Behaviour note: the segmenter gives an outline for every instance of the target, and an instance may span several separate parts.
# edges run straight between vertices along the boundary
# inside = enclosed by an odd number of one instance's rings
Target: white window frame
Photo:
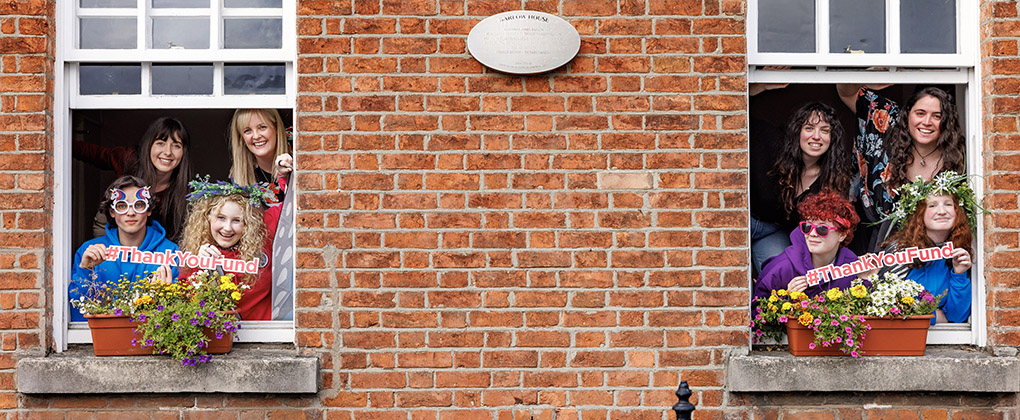
[[[91,343],[91,336],[86,323],[71,323],[67,292],[75,243],[71,244],[71,142],[71,111],[87,109],[214,109],[259,108],[296,109],[297,83],[296,64],[296,0],[282,0],[282,9],[226,9],[220,7],[221,0],[209,0],[209,9],[150,9],[148,0],[137,0],[137,9],[79,10],[79,0],[58,4],[56,11],[56,39],[54,77],[54,168],[53,260],[54,268],[52,297],[54,302],[53,327],[54,348],[58,351],[65,351],[69,343]],[[149,37],[146,30],[148,17],[155,16],[189,16],[198,15],[210,17],[210,49],[148,49]],[[141,94],[127,95],[80,95],[78,88],[78,67],[84,63],[130,63],[142,65]],[[138,16],[138,31],[135,49],[77,49],[78,17],[87,15],[116,16]],[[278,49],[222,49],[221,18],[231,16],[282,16],[282,47]],[[212,95],[151,95],[151,67],[153,63],[189,63],[212,64],[214,89]],[[223,66],[232,63],[285,63],[285,94],[273,95],[223,95]],[[295,342],[294,321],[242,321],[237,340],[243,342]]]
[[[958,54],[900,54],[898,21],[900,0],[886,0],[886,12],[887,54],[828,54],[828,5],[831,0],[816,0],[816,49],[824,53],[757,53],[758,2],[748,2],[748,83],[831,84],[835,83],[894,84],[952,84],[958,86],[957,92],[950,92],[955,97],[965,97],[966,109],[958,110],[965,126],[968,174],[983,176],[982,147],[982,87],[980,82],[979,37],[979,4],[969,0],[957,0],[957,20]],[[972,293],[972,309],[969,323],[936,325],[929,330],[927,344],[967,344],[985,346],[987,341],[986,290],[982,253],[984,247],[983,218],[978,217],[973,250],[977,254],[971,269]],[[971,183],[978,197],[983,196],[983,183]],[[867,67],[880,67],[880,70],[858,70]],[[782,69],[770,69],[779,65]]]

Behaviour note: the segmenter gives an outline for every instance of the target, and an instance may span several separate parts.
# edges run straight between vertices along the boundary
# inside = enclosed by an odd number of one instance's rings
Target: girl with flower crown
[[[91,287],[101,285],[111,285],[122,277],[132,281],[152,275],[156,279],[168,282],[176,278],[178,269],[165,265],[138,263],[116,259],[106,260],[111,246],[135,247],[140,251],[159,253],[178,251],[178,246],[167,238],[164,229],[159,222],[151,219],[152,200],[149,186],[141,179],[128,174],[118,178],[106,189],[107,193],[98,208],[109,217],[110,222],[105,225],[105,235],[85,242],[75,253],[72,268],[72,278],[68,296],[73,300],[88,294]],[[83,315],[77,308],[71,307],[71,321],[86,321]]]
[[[258,257],[259,265],[258,274],[237,274],[241,282],[249,286],[239,303],[237,311],[243,320],[271,320],[272,265],[272,244],[281,210],[280,206],[265,207],[275,201],[275,194],[262,184],[243,186],[223,182],[191,181],[192,192],[188,197],[192,201],[181,244],[181,250],[202,257],[219,257],[249,261]],[[181,267],[181,280],[185,279],[197,270],[193,268]]]
[[[907,264],[884,267],[882,273],[890,271],[917,282],[933,294],[938,295],[948,291],[947,296],[943,298],[932,322],[965,322],[970,317],[972,292],[969,270],[972,265],[971,250],[973,239],[973,228],[978,207],[974,193],[968,185],[966,176],[948,171],[939,174],[930,182],[918,180],[899,189],[900,196],[893,211],[886,219],[901,226],[883,245],[886,252],[891,253],[912,247],[929,248],[952,242],[954,249],[950,259],[923,262],[917,260]]]
[[[808,271],[830,265],[841,265],[857,260],[857,256],[845,247],[851,240],[859,219],[853,207],[842,194],[827,190],[806,196],[797,206],[801,220],[797,229],[793,230],[790,235],[791,245],[780,254],[767,260],[754,290],[753,301],[759,298],[768,298],[774,290],[782,289],[804,293],[812,297],[830,289],[846,289],[851,287],[854,276],[847,276],[809,286],[807,276]],[[869,273],[860,273],[859,277],[866,278]]]

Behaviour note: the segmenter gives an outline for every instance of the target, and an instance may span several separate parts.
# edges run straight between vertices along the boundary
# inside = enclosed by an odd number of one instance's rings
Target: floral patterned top
[[[882,214],[891,211],[896,195],[895,186],[885,185],[890,175],[889,160],[884,145],[885,134],[895,121],[899,113],[899,106],[895,102],[863,86],[858,93],[856,104],[856,112],[858,120],[858,134],[854,144],[854,151],[859,171],[855,175],[853,183],[854,187],[853,195],[858,199],[865,213],[860,216],[867,221],[876,222],[882,219]]]

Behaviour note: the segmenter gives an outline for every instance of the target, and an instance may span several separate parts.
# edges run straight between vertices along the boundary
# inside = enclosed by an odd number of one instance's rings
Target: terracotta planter
[[[150,347],[146,347],[141,344],[144,340],[141,334],[136,334],[134,330],[138,326],[138,322],[132,322],[129,316],[123,315],[103,314],[105,315],[86,315],[93,341],[93,347],[95,356],[152,355],[154,350]],[[223,338],[217,339],[214,331],[207,328],[203,331],[209,340],[206,350],[208,354],[224,354],[232,350],[233,340],[233,334],[225,334]],[[138,341],[138,346],[131,345],[132,338]]]
[[[915,315],[906,319],[890,318],[866,317],[866,321],[872,328],[867,333],[862,345],[862,350],[865,356],[919,356],[924,355],[927,334],[930,321],[935,315]],[[806,327],[801,325],[794,319],[790,319],[787,323],[787,333],[790,353],[796,356],[819,356],[846,355],[836,347],[826,347],[818,346],[814,349],[810,349],[809,345],[814,342],[814,332]]]

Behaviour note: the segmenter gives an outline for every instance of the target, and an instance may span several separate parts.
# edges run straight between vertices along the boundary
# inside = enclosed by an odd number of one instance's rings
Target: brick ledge
[[[866,357],[855,359],[848,357],[796,357],[781,351],[762,352],[737,349],[730,353],[726,363],[726,390],[732,392],[778,392],[801,391],[828,392],[863,391],[877,392],[892,391],[996,392],[1011,393],[1020,392],[1020,360],[1016,357],[997,357],[973,348],[948,348],[929,346],[924,356],[914,357]]]
[[[28,394],[71,394],[212,392],[235,393],[314,393],[318,392],[319,362],[318,357],[300,356],[292,349],[258,347],[236,344],[234,350],[225,355],[215,355],[212,361],[201,366],[185,367],[165,356],[98,357],[93,355],[90,345],[42,357],[26,357],[18,361],[16,368],[17,391]]]

